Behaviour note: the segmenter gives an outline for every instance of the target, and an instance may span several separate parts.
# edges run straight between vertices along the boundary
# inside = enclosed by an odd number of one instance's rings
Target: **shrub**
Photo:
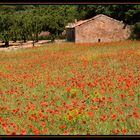
[[[131,38],[132,39],[140,40],[140,22],[137,22],[133,27],[132,31]]]

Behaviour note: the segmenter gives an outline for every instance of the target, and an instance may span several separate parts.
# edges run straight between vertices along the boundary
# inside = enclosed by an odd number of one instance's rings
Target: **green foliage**
[[[137,22],[133,27],[133,29],[131,37],[133,39],[140,40],[140,22]]]
[[[80,19],[85,19],[90,18],[98,14],[104,14],[110,16],[115,19],[124,21],[126,23],[131,25],[139,21],[140,19],[140,5],[78,5],[77,7],[77,11],[78,9]]]
[[[65,38],[65,35],[62,35],[66,25],[70,22],[74,22],[75,19],[79,20],[83,19],[87,19],[92,17],[98,14],[104,14],[116,19],[124,21],[127,24],[132,25],[136,24],[134,30],[134,35],[133,37],[137,39],[139,38],[137,31],[139,31],[139,27],[138,23],[140,20],[140,5],[0,5],[0,39],[5,42],[5,46],[7,43],[7,47],[8,45],[9,40],[17,41],[18,40],[22,40],[25,42],[28,40],[33,40],[33,42],[37,41],[40,39],[38,36],[41,31],[48,31],[52,34],[48,37],[52,40],[56,39]]]
[[[5,46],[8,46],[9,45],[9,41],[11,36],[10,32],[11,33],[12,28],[11,28],[13,24],[12,17],[12,16],[6,14],[4,15],[0,15],[0,32],[1,36],[0,36],[3,42],[4,41],[5,42]]]

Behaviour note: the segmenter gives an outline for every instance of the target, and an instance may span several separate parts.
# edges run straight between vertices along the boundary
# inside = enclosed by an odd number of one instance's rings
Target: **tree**
[[[60,37],[62,33],[65,29],[65,25],[66,26],[68,22],[73,22],[75,18],[77,18],[78,17],[77,6],[73,5],[50,5],[46,7],[44,6],[40,6],[41,10],[40,11],[41,16],[42,14],[43,20],[43,30],[48,31],[51,33],[52,41],[55,38],[59,38],[59,35]]]
[[[135,25],[133,27],[132,34],[131,35],[131,39],[133,39],[140,40],[140,22],[139,22],[135,23]]]
[[[3,46],[8,47],[9,45],[9,41],[11,37],[11,28],[13,24],[12,18],[11,15],[3,14],[5,15],[0,15],[0,29],[1,39],[4,41],[5,45]]]
[[[38,36],[41,31],[49,31],[51,34],[52,41],[53,39],[61,37],[62,33],[65,29],[65,26],[70,22],[74,22],[75,19],[79,20],[83,20],[91,18],[97,15],[98,14],[104,14],[116,19],[124,21],[124,23],[128,24],[133,25],[137,22],[135,31],[136,30],[138,26],[138,22],[140,22],[140,5],[0,5],[0,38],[5,42],[5,46],[9,46],[9,40],[13,40],[14,41],[18,40],[22,40],[25,42],[28,40],[32,39],[33,40],[33,44],[38,41]]]
[[[28,12],[28,16],[26,16],[27,20],[26,21],[27,26],[28,24],[28,29],[27,30],[29,31],[29,35],[33,42],[33,46],[34,46],[34,43],[37,42],[38,42],[38,37],[39,33],[41,33],[43,26],[43,20],[42,16],[39,16],[38,13],[37,14],[35,10],[30,11]]]
[[[30,19],[27,13],[29,12],[24,11],[26,12],[19,13],[18,18],[17,27],[19,31],[18,30],[19,34],[19,39],[24,41],[25,42],[29,39],[30,35],[30,26],[29,21]]]
[[[19,23],[20,23],[21,20],[19,15],[17,14],[16,14],[12,16],[13,24],[12,24],[10,32],[11,38],[15,43],[16,41],[21,39],[20,36],[20,32],[21,28]]]

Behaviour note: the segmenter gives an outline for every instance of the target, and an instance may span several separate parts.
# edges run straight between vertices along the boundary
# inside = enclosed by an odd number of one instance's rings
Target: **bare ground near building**
[[[43,44],[54,43],[61,43],[66,41],[64,40],[56,40],[53,42],[50,40],[41,40],[39,41],[34,43],[34,47],[33,44],[33,42],[31,41],[27,41],[26,43],[19,41],[15,42],[11,41],[8,43],[10,44],[9,47],[3,47],[4,45],[4,43],[0,42],[0,51],[9,51],[24,48],[22,49],[27,48],[31,48],[43,45]]]

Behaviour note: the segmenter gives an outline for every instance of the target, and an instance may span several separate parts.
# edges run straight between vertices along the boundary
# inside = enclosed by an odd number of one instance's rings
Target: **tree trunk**
[[[33,43],[32,41],[33,47],[34,47],[36,40],[36,35],[34,34],[32,35],[32,39]]]
[[[8,47],[9,45],[9,41],[5,41],[5,45],[3,46]]]
[[[35,38],[34,40],[34,36],[33,34],[32,39],[33,42],[32,43],[34,48]]]
[[[36,42],[38,42],[38,33],[34,36],[36,36]]]
[[[16,42],[18,40],[15,38],[13,38],[13,41]]]
[[[26,37],[24,35],[23,38],[24,43],[26,43]]]
[[[33,45],[34,48],[34,39],[32,43]]]

